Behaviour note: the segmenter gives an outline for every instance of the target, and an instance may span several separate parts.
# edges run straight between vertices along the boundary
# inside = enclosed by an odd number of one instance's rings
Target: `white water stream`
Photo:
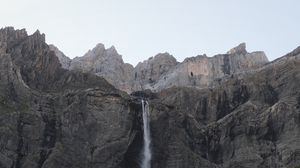
[[[151,142],[150,129],[150,124],[149,117],[150,119],[149,112],[149,105],[147,101],[142,100],[143,119],[143,127],[144,135],[143,137],[144,141],[142,155],[142,163],[141,168],[151,168],[151,151],[150,146]]]

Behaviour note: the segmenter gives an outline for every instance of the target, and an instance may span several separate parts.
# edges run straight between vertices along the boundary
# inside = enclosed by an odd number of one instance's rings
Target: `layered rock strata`
[[[264,52],[257,52],[247,53],[245,42],[232,49],[225,54],[222,54],[211,57],[207,57],[206,55],[201,55],[194,57],[186,58],[183,62],[179,63],[173,56],[168,53],[160,53],[155,56],[137,64],[134,68],[129,64],[124,63],[121,55],[119,55],[114,47],[107,49],[106,50],[103,44],[99,44],[82,57],[77,57],[70,61],[55,47],[51,47],[52,49],[57,55],[64,69],[76,70],[93,73],[106,79],[110,83],[119,89],[120,89],[129,93],[140,90],[147,89],[154,91],[158,91],[175,86],[188,86],[200,88],[209,87],[211,86],[222,77],[251,70],[254,70],[269,62]]]
[[[156,168],[172,168],[176,167],[193,168],[199,167],[216,168],[267,168],[271,167],[294,168],[300,166],[300,54],[299,48],[279,59],[271,62],[254,70],[225,76],[211,87],[204,87],[200,89],[185,86],[168,88],[156,93],[149,90],[135,92],[130,95],[115,88],[104,79],[91,73],[83,73],[76,70],[70,70],[63,69],[56,55],[45,42],[45,36],[38,31],[32,35],[27,35],[26,30],[17,30],[10,27],[0,30],[0,168],[67,168],[71,167],[84,168],[88,167],[93,168],[138,168],[142,146],[141,98],[147,99],[150,105],[150,121],[153,157],[150,164]]]

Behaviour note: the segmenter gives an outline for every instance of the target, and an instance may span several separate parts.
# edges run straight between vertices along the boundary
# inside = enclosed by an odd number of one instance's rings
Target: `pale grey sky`
[[[53,43],[69,57],[81,56],[98,43],[103,43],[107,48],[114,45],[125,61],[134,64],[160,52],[169,52],[180,61],[187,57],[205,53],[209,56],[225,52],[242,42],[246,42],[248,51],[264,50],[271,61],[272,60],[283,55],[300,45],[300,1],[295,0],[182,0],[61,0],[0,0],[1,7],[0,14],[0,27],[11,26],[18,28],[26,28],[28,33],[32,33],[37,29],[46,34],[46,39],[49,44]]]

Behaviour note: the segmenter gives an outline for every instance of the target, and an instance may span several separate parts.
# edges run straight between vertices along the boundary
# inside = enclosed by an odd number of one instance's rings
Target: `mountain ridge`
[[[285,56],[273,62],[247,70],[247,66],[252,64],[251,59],[236,68],[246,68],[246,70],[224,75],[224,71],[229,72],[236,70],[234,66],[219,68],[221,76],[208,87],[198,88],[194,86],[173,86],[154,93],[149,90],[135,92],[130,95],[117,89],[103,78],[92,73],[63,69],[56,55],[45,41],[44,35],[38,32],[32,35],[26,35],[23,31],[8,28],[0,30],[0,168],[67,168],[71,167],[88,168],[139,168],[143,140],[141,99],[146,99],[149,103],[152,159],[151,166],[157,168],[172,168],[176,167],[193,168],[199,167],[208,168],[267,168],[271,167],[294,168],[300,166],[300,52],[296,49]],[[145,76],[163,73],[169,68],[186,67],[190,64],[178,64],[174,61],[163,63],[170,66],[161,67],[161,71],[151,72],[152,67],[160,66],[157,61],[146,63],[151,67],[143,66]],[[223,63],[227,59],[229,66],[233,65],[235,59],[230,60],[230,56],[241,58],[248,57],[242,53],[236,55],[224,54],[214,60]],[[187,62],[195,63],[208,61],[204,56]]]
[[[129,93],[143,89],[150,89],[154,91],[157,91],[174,86],[189,85],[191,86],[204,87],[211,85],[212,81],[217,78],[234,73],[237,71],[244,71],[248,69],[254,69],[268,62],[268,59],[263,51],[256,51],[248,53],[246,49],[246,44],[242,43],[231,49],[225,54],[218,54],[209,58],[205,55],[200,55],[193,57],[186,57],[183,62],[178,62],[175,57],[168,53],[158,53],[158,54],[138,63],[135,67],[123,61],[122,56],[117,51],[114,46],[106,49],[103,44],[99,43],[93,49],[89,51],[81,57],[77,57],[70,59],[63,54],[57,47],[51,47],[53,51],[55,51],[62,65],[65,69],[76,70],[80,70],[84,72],[89,72],[94,73],[106,79],[117,88]],[[102,69],[111,69],[110,73],[98,73]],[[204,67],[207,65],[211,66],[201,69],[195,67]],[[210,71],[214,73],[209,76],[208,72],[203,71]],[[110,65],[118,65],[117,67],[113,67]],[[175,74],[171,71],[178,71]],[[200,62],[207,62],[204,64]],[[191,71],[189,72],[182,72],[184,71]]]

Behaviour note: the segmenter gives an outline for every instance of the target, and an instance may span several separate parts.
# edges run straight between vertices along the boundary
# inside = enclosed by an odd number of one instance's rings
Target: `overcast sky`
[[[209,56],[225,52],[242,42],[246,42],[248,51],[264,50],[270,60],[283,55],[300,45],[300,1],[296,0],[193,0],[0,0],[1,7],[0,14],[0,27],[13,26],[17,28],[26,28],[30,35],[37,29],[46,34],[47,43],[55,45],[69,57],[81,56],[98,43],[103,43],[107,48],[114,45],[125,61],[134,64],[160,52],[168,52],[181,61],[186,57],[194,56],[205,53]]]

